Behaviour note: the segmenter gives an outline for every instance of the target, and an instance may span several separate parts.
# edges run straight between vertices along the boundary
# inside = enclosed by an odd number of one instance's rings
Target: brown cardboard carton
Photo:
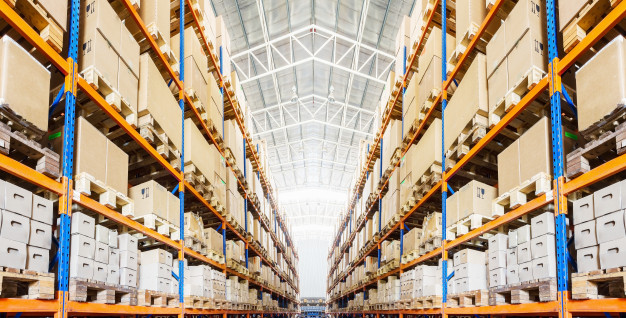
[[[420,54],[419,58],[418,65],[420,69],[429,65],[434,57],[438,57],[441,61],[442,45],[442,33],[440,28],[433,26],[429,36]],[[448,59],[455,50],[455,44],[456,42],[455,37],[448,34],[446,38],[446,48],[447,50],[445,60],[447,61]],[[441,67],[439,67],[439,73],[441,73]],[[438,66],[441,66],[441,62],[439,62]]]
[[[68,0],[38,0],[37,2],[48,14],[62,29],[64,31],[66,31],[68,26],[68,21],[67,17],[68,13]]]
[[[139,15],[150,33],[155,34],[158,32],[164,43],[170,47],[170,3],[162,0],[141,0],[139,11]]]
[[[81,37],[82,45],[79,45],[79,56],[78,67],[80,72],[83,72],[91,68],[96,70],[99,77],[105,80],[112,89],[117,90],[118,86],[119,59],[115,50],[97,29],[96,31],[89,36]]]
[[[545,39],[546,35],[546,17],[545,2],[537,0],[522,0],[518,2],[510,13],[505,21],[506,28],[505,29],[505,40],[506,50],[509,51],[524,35],[528,31],[536,35],[535,38],[541,43],[546,43]]]
[[[497,196],[497,192],[496,188],[475,180],[472,180],[471,182],[463,186],[457,193],[459,194],[458,199],[458,216],[459,220],[467,217],[473,214],[478,214],[491,217],[492,213],[492,202]]]
[[[124,23],[121,23],[121,42],[120,47],[119,56],[132,72],[136,78],[139,76],[139,65],[140,49],[139,45]],[[120,83],[120,90],[122,85]]]
[[[138,116],[140,117],[149,113],[154,120],[163,130],[169,139],[179,151],[181,149],[182,137],[181,125],[182,117],[182,112],[176,100],[169,89],[161,74],[152,60],[148,53],[143,53],[140,59],[140,68],[138,110]]]
[[[498,195],[501,195],[520,185],[521,181],[520,177],[519,160],[519,139],[514,142],[497,156],[498,168]]]
[[[427,101],[430,96],[435,96],[441,92],[442,83],[441,64],[441,59],[436,56],[431,59],[429,64],[424,69],[420,69],[420,74],[417,76],[421,78],[419,85],[417,97],[415,98],[416,102],[417,110],[421,109],[426,103],[431,103]]]
[[[194,165],[197,170],[206,178],[209,178],[214,175],[214,167],[211,163],[213,159],[208,160],[207,156],[211,153],[210,148],[216,148],[207,142],[204,136],[193,122],[191,118],[185,119],[185,145],[184,153],[185,165]]]
[[[519,139],[520,173],[520,181],[523,182],[529,180],[538,173],[546,173],[551,175],[552,160],[551,159],[551,132],[548,118],[544,117],[524,133]]]
[[[199,37],[196,33],[193,27],[187,27],[185,30],[185,48],[184,46],[185,54],[185,59],[191,56],[193,57],[197,64],[203,66],[208,65],[208,60],[207,56],[206,56]],[[177,34],[171,37],[171,43],[172,51],[174,55],[179,61],[182,60],[179,53],[180,49],[180,34]],[[208,71],[206,67],[202,68],[205,79],[208,75]]]
[[[508,77],[509,91],[517,87],[518,83],[524,79],[528,73],[534,70],[540,71],[542,74],[546,72],[548,66],[547,47],[545,36],[543,31],[530,31],[525,33],[522,37],[512,48],[507,58],[508,66]],[[527,89],[524,85],[523,89]]]
[[[7,104],[11,110],[44,132],[48,130],[48,114],[50,83],[50,72],[43,66],[36,61],[31,55],[8,36],[4,36],[0,41],[0,104]]]
[[[217,83],[212,75],[208,76],[207,89],[208,87],[207,95],[207,99],[208,105],[206,111],[208,114],[207,119],[214,125],[218,132],[220,132],[223,136],[222,120],[223,122],[223,107],[222,98],[219,87]]]
[[[441,150],[442,144],[441,137],[441,120],[437,118],[430,124],[429,127],[418,143],[418,144],[413,147],[416,148],[416,153],[420,155],[414,160],[414,167],[412,173],[419,176],[424,175],[433,164],[441,164]]]
[[[562,32],[565,28],[577,15],[580,11],[589,1],[587,0],[568,0],[566,5],[560,5],[558,9],[559,19],[559,30]]]
[[[106,177],[105,184],[111,187],[122,194],[127,195],[128,189],[128,155],[114,143],[107,139],[106,173]]]
[[[153,214],[163,219],[167,219],[168,206],[167,189],[156,182],[151,180],[135,186],[129,189],[129,197],[134,201],[134,217],[139,217],[150,214]]]
[[[464,40],[468,43],[470,39],[469,35],[474,35],[482,23],[487,13],[485,2],[482,0],[460,0],[456,2],[456,41],[457,49],[462,49],[459,47]]]
[[[167,200],[167,220],[176,226],[180,227],[180,202],[179,198],[177,194],[173,194],[166,190],[167,196],[166,194]]]
[[[449,227],[457,223],[459,219],[459,200],[460,194],[458,190],[457,192],[453,194],[446,199],[446,227]]]
[[[594,124],[602,120],[604,116],[608,115],[617,108],[626,104],[626,45],[622,36],[619,36],[606,46],[576,72],[577,101],[578,115],[578,129],[583,132]],[[602,77],[597,75],[602,73]]]
[[[107,174],[106,165],[107,158],[106,153],[108,139],[103,135],[83,117],[78,117],[76,127],[77,131],[76,138],[75,161],[75,174],[77,175],[83,172],[87,173],[96,179],[105,183]]]
[[[444,112],[446,122],[444,138],[444,149],[449,150],[458,137],[473,120],[477,114],[487,117],[489,108],[486,71],[486,59],[485,55],[478,53],[476,57],[468,69],[463,79],[451,99]],[[485,120],[484,124],[487,124]]]
[[[505,97],[509,86],[508,78],[508,61],[505,59],[495,70],[487,80],[488,84],[489,119],[490,124],[494,124],[498,122],[500,118],[500,113],[495,114],[497,104]],[[493,118],[492,114],[497,115]]]
[[[121,45],[121,33],[122,23],[118,16],[107,0],[89,0],[81,2],[81,23],[80,34],[81,44],[84,45],[91,39],[95,39],[95,34],[98,30],[102,34],[110,46],[117,52],[119,52]]]
[[[120,58],[118,61],[118,66],[119,66],[117,83],[119,84],[119,92],[122,99],[130,106],[131,112],[127,114],[124,114],[126,119],[130,122],[136,122],[137,116],[137,108],[139,85],[139,79],[128,65]]]
[[[223,17],[224,16],[220,15],[216,17],[216,48],[223,47],[227,53],[230,53],[230,39],[229,34]],[[230,72],[226,72],[228,73],[223,74],[230,74]]]
[[[486,47],[487,74],[489,78],[494,71],[495,71],[505,58],[509,51],[506,47],[506,41],[505,37],[506,33],[506,27],[505,22],[497,19],[491,23],[497,27],[497,31],[493,35],[492,39],[488,43]]]

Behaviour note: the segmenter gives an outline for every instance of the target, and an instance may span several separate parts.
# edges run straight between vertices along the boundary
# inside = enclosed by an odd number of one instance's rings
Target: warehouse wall
[[[328,274],[327,261],[328,250],[330,243],[330,237],[325,235],[315,237],[306,235],[306,237],[298,237],[296,243],[300,259],[299,263],[300,287],[300,294],[301,298],[308,297],[326,297],[326,278]],[[299,229],[294,229],[296,233]]]

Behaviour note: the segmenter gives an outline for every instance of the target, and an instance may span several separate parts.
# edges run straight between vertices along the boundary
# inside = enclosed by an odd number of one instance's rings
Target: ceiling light
[[[334,94],[333,96],[334,88],[333,86],[330,86],[328,98],[328,100],[330,103],[334,103],[335,101]]]
[[[298,100],[298,96],[296,90],[297,90],[295,85],[294,87],[293,85],[292,90],[292,94],[291,101],[292,103],[296,103]]]

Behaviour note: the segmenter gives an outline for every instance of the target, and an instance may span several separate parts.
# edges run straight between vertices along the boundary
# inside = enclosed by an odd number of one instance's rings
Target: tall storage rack
[[[60,181],[56,181],[5,155],[0,155],[0,169],[32,184],[59,195],[59,219],[58,291],[54,300],[34,300],[14,298],[0,298],[0,313],[38,315],[53,315],[58,318],[79,315],[165,315],[182,317],[186,315],[220,315],[225,318],[229,315],[280,317],[290,317],[296,314],[294,310],[286,310],[288,304],[298,305],[298,298],[282,293],[226,267],[184,246],[184,226],[181,226],[180,240],[176,241],[162,235],[82,194],[74,193],[72,184],[74,149],[74,129],[77,89],[82,91],[127,134],[177,180],[180,200],[180,225],[184,224],[184,197],[186,192],[194,197],[221,220],[222,233],[226,234],[227,229],[246,244],[246,266],[249,249],[261,258],[261,264],[268,266],[299,293],[298,285],[282,273],[257,250],[249,245],[245,235],[240,233],[203,198],[183,177],[184,167],[179,171],[167,161],[95,90],[85,80],[78,76],[77,64],[80,5],[80,0],[70,0],[70,7],[68,56],[66,60],[43,40],[41,36],[4,1],[0,1],[0,16],[66,77],[63,94],[65,98],[65,124],[63,134],[73,138],[64,138],[62,176]],[[107,218],[156,240],[178,251],[179,273],[179,308],[167,308],[75,302],[68,299],[70,232],[71,210],[72,204],[78,204]],[[274,311],[214,309],[189,309],[184,306],[184,256],[193,258],[231,275],[247,280],[262,291],[268,292],[277,299],[282,310]],[[200,114],[183,88],[184,63],[180,63],[180,77],[176,74],[150,34],[130,0],[120,0],[124,9],[130,13],[130,17],[139,27],[142,34],[148,41],[151,50],[163,64],[179,91],[179,105],[183,112],[181,123],[184,130],[184,110],[191,110],[193,116],[200,119]],[[295,251],[293,256],[297,257],[289,232],[280,216],[270,183],[261,167],[259,157],[250,140],[239,112],[235,112],[235,119],[244,136],[244,144],[256,165],[264,190],[270,202],[275,221],[274,231],[283,231],[287,245]],[[201,43],[208,49],[210,44],[202,30],[191,0],[180,0],[179,30],[184,30],[186,25],[194,24],[199,31]],[[286,254],[287,250],[270,226],[260,218],[263,227],[268,230],[276,248]],[[225,154],[204,122],[200,120],[201,126],[220,153]],[[209,65],[214,69],[220,69],[222,60],[209,51]],[[233,95],[224,92],[223,101],[230,107],[236,107],[237,103]],[[298,275],[292,261],[287,257],[287,264],[296,280]],[[180,53],[184,56],[184,32],[180,32]],[[218,73],[218,84],[224,88],[224,76]],[[260,216],[259,206],[253,205],[255,216]],[[186,14],[194,19],[188,23],[184,22]],[[241,187],[243,181],[237,177],[237,181]],[[249,199],[246,191],[244,199]]]
[[[561,120],[562,75],[596,43],[626,17],[626,2],[619,3],[568,53],[562,58],[558,57],[557,41],[556,0],[545,0],[547,11],[547,30],[549,65],[548,75],[544,77],[463,157],[449,171],[445,171],[445,156],[442,151],[442,179],[416,203],[397,224],[386,232],[379,232],[378,240],[342,274],[329,284],[328,293],[370,255],[378,253],[380,268],[380,243],[396,231],[400,230],[400,247],[402,245],[405,222],[409,216],[440,192],[442,199],[442,246],[415,259],[385,274],[329,299],[328,304],[339,304],[340,309],[328,312],[334,317],[369,317],[385,315],[402,317],[406,315],[440,315],[445,318],[450,315],[481,316],[500,315],[522,315],[570,317],[574,315],[614,316],[626,314],[626,298],[612,298],[581,300],[572,300],[568,284],[567,215],[567,195],[626,170],[626,155],[620,155],[580,176],[566,182],[563,165],[564,159]],[[541,94],[549,89],[552,130],[551,134],[554,178],[552,192],[542,195],[467,233],[452,240],[446,240],[446,212],[445,199],[449,191],[448,180],[458,172]],[[557,266],[557,301],[511,305],[481,306],[461,308],[446,308],[448,277],[446,267],[449,250],[525,215],[552,202],[555,211]],[[442,308],[415,310],[370,310],[359,312],[340,310],[354,294],[390,276],[395,275],[439,256],[442,260]],[[446,61],[442,58],[442,89],[418,127],[410,142],[406,143],[401,152],[403,157],[421,132],[425,131],[429,119],[435,116],[434,112],[439,104],[442,115],[442,144],[444,128],[443,110],[447,104],[447,91],[463,65],[470,57],[489,24],[510,0],[495,0],[480,27],[452,70],[447,69]],[[364,169],[358,177],[346,217],[340,224],[337,235],[330,247],[336,247],[340,256],[346,253],[359,229],[363,227],[375,204],[367,205],[364,213],[367,217],[352,227],[351,221],[353,209],[360,194],[379,147],[383,148],[382,137],[391,119],[391,111],[383,115],[381,127],[370,149]],[[420,37],[414,47],[419,49],[423,44],[431,26],[435,25],[435,16],[439,14],[442,28],[442,56],[446,56],[446,1],[435,0]],[[410,58],[401,83],[402,89],[391,93],[390,102],[394,105],[400,101],[412,73],[419,51]],[[330,283],[333,272],[337,270],[341,257],[331,263],[328,278]],[[389,176],[383,177],[381,165],[380,178],[381,190],[389,183]],[[346,230],[350,231],[344,245],[340,246],[341,237]],[[328,255],[329,260],[334,256],[334,249]],[[392,168],[392,173],[399,166],[399,162]],[[378,192],[378,202],[382,197],[381,192]],[[560,5],[567,5],[566,1],[562,0]]]

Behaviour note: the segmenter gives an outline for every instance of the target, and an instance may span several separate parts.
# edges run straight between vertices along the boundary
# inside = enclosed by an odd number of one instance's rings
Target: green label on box
[[[49,135],[48,140],[52,140],[58,138],[62,136],[62,132],[58,131],[60,132],[55,133],[51,135]]]
[[[575,140],[578,140],[578,136],[572,133],[568,132],[564,132],[565,137]]]

